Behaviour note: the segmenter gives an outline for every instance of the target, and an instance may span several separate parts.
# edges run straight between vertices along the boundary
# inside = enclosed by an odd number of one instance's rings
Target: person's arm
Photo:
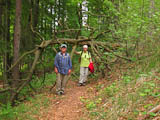
[[[68,74],[71,74],[72,66],[72,62],[70,56],[69,57],[68,65],[69,63],[69,69]]]
[[[80,52],[75,51],[74,53],[78,55],[80,55],[82,53]]]
[[[54,70],[56,74],[58,74],[58,70],[55,66]]]
[[[89,58],[90,63],[93,63],[92,58]]]
[[[89,59],[90,63],[93,63],[91,56],[91,53],[89,53]]]
[[[55,68],[54,69],[55,72],[57,75],[59,66],[58,63],[58,55],[57,53],[55,59],[54,64]]]

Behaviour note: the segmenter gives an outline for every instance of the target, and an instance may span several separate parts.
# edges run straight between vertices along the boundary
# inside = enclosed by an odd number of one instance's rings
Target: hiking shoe
[[[58,90],[57,95],[64,95],[64,91],[59,91]]]
[[[78,83],[78,86],[83,86],[83,83]]]
[[[64,91],[62,91],[64,90],[60,91],[61,95],[64,95]]]
[[[83,84],[82,82],[82,86],[85,86],[86,85],[85,81]]]
[[[59,91],[55,93],[58,95],[61,95],[60,91]]]

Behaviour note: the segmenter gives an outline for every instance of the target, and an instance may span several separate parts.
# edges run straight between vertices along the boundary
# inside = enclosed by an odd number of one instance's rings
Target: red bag
[[[89,71],[92,73],[94,73],[94,68],[93,63],[90,63],[88,69],[89,67]]]

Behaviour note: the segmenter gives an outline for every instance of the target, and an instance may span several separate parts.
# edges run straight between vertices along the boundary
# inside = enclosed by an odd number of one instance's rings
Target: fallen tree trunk
[[[99,61],[97,65],[99,66],[99,64],[103,63],[107,60],[105,60],[101,57],[103,53],[98,53],[101,51],[99,51],[94,47],[97,46],[102,46],[106,51],[106,49],[110,50],[111,53],[114,46],[118,47],[122,45],[116,44],[118,45],[114,45],[110,43],[106,42],[95,41],[98,37],[93,37],[95,38],[87,37],[89,38],[84,37],[84,38],[73,39],[69,38],[59,38],[48,40],[43,40],[40,45],[37,45],[36,48],[23,54],[12,66],[9,70],[8,72],[10,72],[14,67],[15,66],[26,56],[30,54],[35,53],[35,57],[32,65],[28,76],[26,77],[25,81],[23,81],[17,88],[13,88],[16,90],[11,92],[12,93],[11,98],[11,100],[13,104],[16,98],[20,92],[32,79],[32,75],[35,69],[36,65],[38,61],[42,50],[49,46],[50,45],[52,45],[64,43],[72,44],[73,46],[73,48],[71,52],[71,60],[73,57],[74,52],[76,49],[77,45],[81,45],[86,44],[91,45],[92,53],[94,54],[96,61]],[[116,56],[124,59],[128,60],[130,59],[124,58],[122,56],[114,55]],[[56,52],[57,52],[56,49],[52,49]],[[99,36],[101,34],[97,35]],[[103,62],[100,62],[101,61]]]
[[[103,46],[106,50],[106,47],[110,47],[111,49],[112,45],[109,43],[105,42],[101,42],[93,41],[91,43],[91,39],[83,38],[85,39],[77,39],[79,40],[75,39],[68,39],[58,38],[60,39],[53,40],[41,41],[43,42],[39,45],[37,45],[36,49],[34,49],[25,53],[18,59],[16,63],[11,66],[11,67],[7,72],[11,71],[14,67],[15,66],[27,55],[34,53],[37,49],[43,49],[50,45],[56,44],[60,44],[65,42],[71,44],[73,44],[75,47],[75,45],[80,44],[78,45],[88,44],[92,46],[92,44],[97,44],[95,45]],[[118,47],[121,45],[117,44],[116,43],[116,47]],[[75,49],[74,47],[72,48]],[[118,54],[117,56],[119,57]],[[127,59],[126,57],[125,59]],[[72,55],[71,56],[72,58]]]
[[[37,36],[39,36],[42,41],[41,44],[36,46],[36,48],[23,54],[12,66],[7,72],[9,72],[25,57],[30,54],[36,53],[35,54],[34,60],[31,67],[29,71],[29,73],[25,80],[21,81],[21,82],[18,87],[17,85],[16,88],[12,88],[10,89],[12,94],[10,99],[13,104],[15,100],[22,89],[31,82],[33,73],[35,69],[37,63],[39,59],[41,52],[50,45],[52,45],[64,43],[72,44],[73,46],[73,48],[71,52],[71,60],[73,57],[74,52],[76,49],[77,45],[82,45],[86,44],[91,45],[92,53],[93,53],[96,60],[97,68],[101,65],[103,64],[100,64],[105,62],[106,66],[107,65],[106,61],[107,61],[106,59],[102,58],[103,52],[105,52],[104,50],[111,50],[109,51],[113,53],[113,48],[116,48],[121,46],[120,44],[114,45],[112,43],[97,41],[100,37],[109,32],[111,32],[112,31],[108,30],[102,32],[98,34],[94,37],[93,37],[96,30],[97,29],[94,29],[90,31],[92,33],[88,36],[90,37],[79,37],[79,33],[81,29],[78,29],[78,32],[76,38],[56,38],[56,36],[54,36],[54,38],[50,40],[44,40],[44,39],[38,32],[34,31],[33,27],[31,22],[31,27],[32,32],[37,34]],[[100,53],[99,49],[95,48],[98,46],[101,46],[105,49],[102,51]],[[115,55],[115,56],[128,60],[128,59],[121,56]],[[62,32],[70,31],[71,30],[66,30]],[[56,52],[57,52],[55,48],[52,49]],[[31,13],[31,17],[32,18],[32,15]],[[32,13],[32,11],[30,12]],[[31,21],[33,20],[31,19]],[[101,73],[101,70],[100,71]]]

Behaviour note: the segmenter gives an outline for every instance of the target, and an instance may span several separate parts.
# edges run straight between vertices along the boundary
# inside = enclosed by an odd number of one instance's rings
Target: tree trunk
[[[19,56],[20,45],[21,33],[21,19],[22,5],[22,1],[20,0],[16,0],[16,14],[15,21],[14,36],[14,57],[13,61],[14,63],[18,60]],[[19,64],[17,64],[13,69],[13,73],[12,73],[14,81],[13,80],[14,84],[13,82],[13,86],[14,88],[17,83],[16,81],[15,83],[15,81],[20,78],[19,69]]]
[[[10,0],[6,0],[6,25],[5,30],[6,28],[5,32],[6,31],[5,35],[6,34],[5,42],[6,40],[5,45],[6,43],[5,47],[6,51],[5,53],[5,57],[4,60],[5,58],[4,70],[5,74],[4,72],[5,80],[6,80],[5,83],[8,84],[9,73],[5,72],[9,70],[7,69],[9,69],[11,65],[10,58]]]
[[[149,13],[149,17],[151,20],[153,16],[155,11],[155,1],[154,0],[150,0],[150,8]],[[150,26],[149,34],[152,38],[152,35],[154,30],[154,26],[152,22],[151,21]]]
[[[2,17],[3,9],[2,0],[0,0],[0,27],[2,24]],[[1,34],[1,27],[0,29],[0,36]]]
[[[32,16],[30,16],[28,24],[28,29],[29,29],[31,33],[29,34],[31,34],[31,38],[32,42],[31,41],[32,50],[34,48],[36,41],[36,35],[32,32],[30,24],[32,23],[32,26],[35,31],[39,31],[38,30],[37,26],[38,28],[39,17],[39,0],[31,0],[31,4],[30,2],[32,11]],[[30,12],[29,14],[31,14]]]
[[[39,20],[39,0],[35,0],[33,12],[34,12],[33,15],[34,15],[33,18],[33,26],[36,31],[37,29],[36,30]]]

